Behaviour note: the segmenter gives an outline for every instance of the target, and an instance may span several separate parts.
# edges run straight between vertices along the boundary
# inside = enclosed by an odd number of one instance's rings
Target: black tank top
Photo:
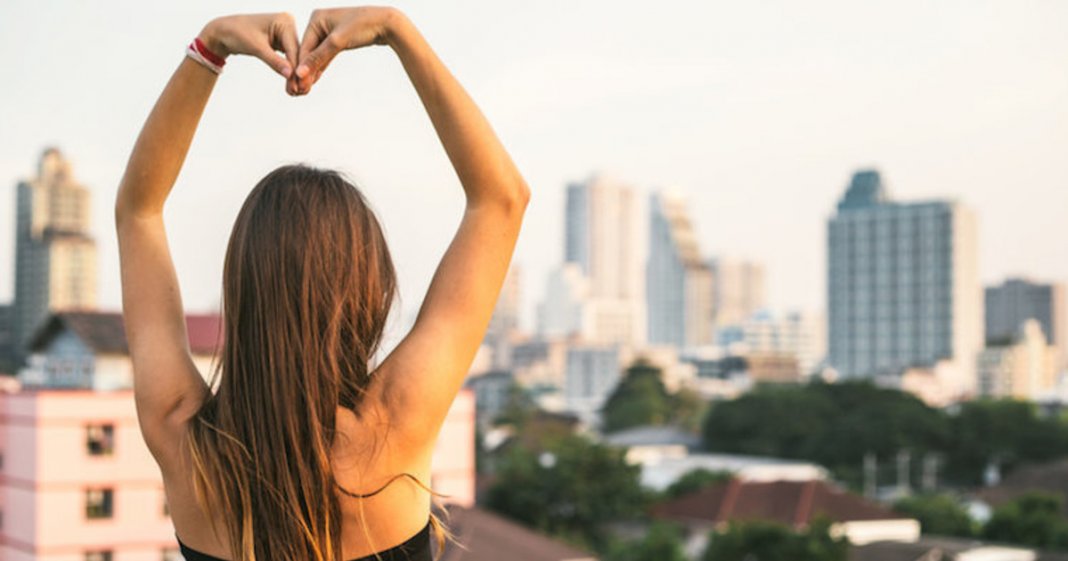
[[[358,558],[351,561],[432,561],[430,541],[430,524],[428,520],[427,525],[419,532],[401,544],[378,553]],[[201,553],[186,546],[179,540],[180,551],[186,561],[227,561],[219,558]]]

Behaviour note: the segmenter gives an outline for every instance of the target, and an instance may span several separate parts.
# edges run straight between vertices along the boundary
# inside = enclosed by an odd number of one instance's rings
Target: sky
[[[981,277],[987,284],[1020,274],[1042,280],[1068,281],[1068,32],[1068,2],[951,0],[747,2],[472,1],[399,3],[488,116],[531,187],[532,198],[514,259],[521,271],[525,326],[533,325],[532,308],[543,295],[546,275],[561,259],[565,185],[603,171],[646,193],[670,186],[687,195],[702,254],[752,258],[766,264],[771,306],[822,311],[825,304],[825,223],[855,169],[877,167],[897,200],[957,199],[979,215]],[[187,310],[214,310],[218,304],[225,244],[238,209],[255,181],[280,164],[302,162],[344,170],[360,185],[382,218],[400,275],[403,317],[413,314],[464,209],[462,191],[404,74],[392,51],[381,47],[340,54],[310,96],[295,99],[285,95],[282,80],[256,59],[232,57],[220,79],[166,210],[168,232]],[[46,146],[59,146],[72,162],[76,177],[93,191],[93,234],[98,241],[101,308],[120,308],[118,257],[112,217],[115,192],[137,132],[188,43],[219,10],[217,2],[194,0],[178,3],[5,0],[0,5],[0,50],[4,79],[0,94],[0,303],[13,297],[15,184],[34,174],[38,157]],[[289,10],[302,30],[315,4],[230,1],[226,13]]]

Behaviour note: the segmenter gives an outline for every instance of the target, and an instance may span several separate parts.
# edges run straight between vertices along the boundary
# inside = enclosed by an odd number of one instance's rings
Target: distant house
[[[798,530],[806,528],[816,519],[822,517],[832,522],[831,530],[834,535],[846,537],[854,546],[882,540],[913,542],[920,537],[920,527],[917,520],[904,517],[886,508],[820,480],[802,481],[749,482],[736,479],[729,482],[715,485],[657,506],[652,513],[654,517],[679,523],[688,529],[692,538],[686,549],[691,551],[704,549],[704,541],[710,531],[723,529],[731,522],[756,521],[776,522]]]
[[[1018,498],[1025,494],[1034,492],[1050,494],[1065,498],[1061,513],[1068,518],[1068,460],[1062,460],[1057,462],[1023,466],[1014,470],[997,485],[979,490],[975,494],[978,499],[996,508],[1001,505]]]
[[[550,538],[493,513],[474,507],[469,508],[454,505],[449,507],[447,525],[456,538],[455,542],[448,542],[444,551],[435,558],[439,561],[497,561],[506,559],[510,561],[598,561],[596,556]]]
[[[727,472],[744,481],[775,481],[784,480],[803,481],[828,479],[827,470],[813,463],[777,458],[724,454],[694,453],[702,444],[699,437],[675,427],[665,426],[641,426],[604,435],[603,440],[605,444],[626,449],[626,462],[642,466],[641,481],[643,486],[660,491],[664,490],[685,474],[700,469],[715,472]]]
[[[851,548],[850,561],[1044,561],[1068,561],[1068,554],[1042,552],[1018,546],[997,545],[964,538],[924,537],[912,543],[881,541]]]
[[[117,312],[79,312],[57,312],[49,316],[30,340],[28,365],[19,372],[20,383],[27,388],[76,389],[100,391],[124,390],[132,388],[132,369],[122,315]],[[203,376],[210,377],[212,358],[222,339],[221,320],[217,314],[190,314],[185,317],[189,342],[194,361]]]

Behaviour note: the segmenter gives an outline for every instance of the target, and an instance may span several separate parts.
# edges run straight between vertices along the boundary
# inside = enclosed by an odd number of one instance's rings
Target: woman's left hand
[[[289,13],[268,13],[226,16],[214,19],[205,26],[199,36],[207,48],[215,54],[224,58],[232,54],[250,55],[260,59],[289,81],[296,67],[299,48],[294,18]]]

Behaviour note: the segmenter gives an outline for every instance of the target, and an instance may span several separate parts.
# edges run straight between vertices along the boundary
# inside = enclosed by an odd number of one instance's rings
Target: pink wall
[[[174,531],[169,518],[163,514],[163,493],[159,472],[139,433],[131,391],[107,392],[50,390],[0,395],[0,453],[4,454],[0,473],[0,509],[3,513],[3,523],[0,527],[0,560],[82,561],[86,549],[113,549],[115,561],[160,561],[163,548],[174,547]],[[443,426],[433,458],[432,481],[435,490],[451,497],[447,500],[468,506],[474,504],[474,451],[475,403],[473,391],[464,390],[457,398]],[[90,520],[85,517],[85,499],[87,487],[113,487],[113,515],[111,519]],[[110,456],[90,456],[86,444],[88,423],[109,423],[114,425],[114,453]]]

